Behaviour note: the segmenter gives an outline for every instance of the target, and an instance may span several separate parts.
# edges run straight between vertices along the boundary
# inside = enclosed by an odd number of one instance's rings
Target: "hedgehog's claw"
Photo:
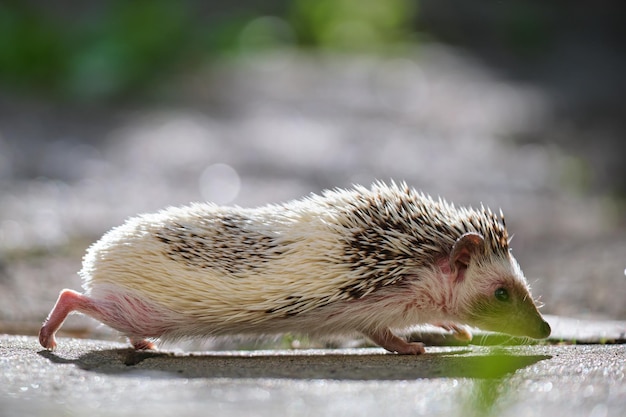
[[[460,341],[467,342],[471,341],[473,336],[472,335],[470,331],[466,328],[461,326],[459,326],[454,329],[453,330],[453,337],[458,340]]]

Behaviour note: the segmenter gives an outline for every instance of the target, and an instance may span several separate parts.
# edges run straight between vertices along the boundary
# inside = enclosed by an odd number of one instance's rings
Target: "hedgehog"
[[[80,273],[85,293],[64,289],[40,330],[39,341],[44,348],[52,350],[56,345],[55,334],[69,313],[78,312],[94,318],[127,336],[134,349],[156,349],[155,341],[235,335],[265,336],[292,332],[314,336],[364,335],[386,350],[400,354],[423,354],[424,343],[407,341],[399,333],[416,325],[433,324],[448,330],[460,339],[472,339],[467,326],[513,335],[539,339],[550,335],[550,326],[539,313],[521,269],[511,253],[504,216],[485,208],[457,208],[441,198],[435,199],[404,184],[376,182],[369,188],[333,189],[290,202],[253,208],[225,207],[207,203],[197,203],[133,217],[107,233],[87,250]]]

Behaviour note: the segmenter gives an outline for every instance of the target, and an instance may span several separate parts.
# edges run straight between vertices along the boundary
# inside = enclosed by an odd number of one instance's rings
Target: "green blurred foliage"
[[[365,51],[375,51],[391,44],[404,42],[410,39],[410,27],[413,22],[416,4],[408,0],[295,0],[293,10],[292,21],[303,43],[330,49]]]
[[[92,24],[72,28],[75,32],[69,54],[66,58],[64,88],[70,95],[107,96],[134,86],[150,82],[163,71],[169,69],[173,62],[181,58],[184,51],[181,47],[190,34],[186,32],[185,23],[187,19],[186,10],[172,2],[158,1],[136,1],[115,4],[106,16]]]
[[[184,56],[187,51],[184,43],[193,37],[192,29],[186,26],[188,10],[181,3],[162,0],[156,1],[113,2],[102,15],[87,19],[70,19],[62,21],[23,3],[13,3],[0,6],[0,82],[13,89],[43,92],[67,98],[86,99],[110,97],[121,94],[128,90],[151,83],[161,75],[172,69]]]
[[[49,87],[64,72],[65,60],[69,53],[68,48],[67,35],[62,27],[54,24],[39,14],[25,8],[12,8],[0,4],[0,75],[5,83],[13,83],[19,86],[32,83],[35,87]]]
[[[201,5],[190,1],[154,0],[118,1],[102,4],[99,13],[77,18],[70,12],[59,11],[54,15],[27,2],[9,2],[0,5],[0,85],[11,90],[48,94],[57,98],[88,101],[119,98],[145,88],[154,88],[159,82],[177,71],[188,71],[214,57],[226,53],[244,53],[289,45],[349,51],[380,51],[384,46],[407,41],[410,36],[409,26],[414,14],[412,0],[284,0],[283,15],[267,16],[251,7],[245,9],[224,5],[225,11],[218,14],[196,13],[196,8]]]
[[[477,357],[479,366],[476,370],[476,375],[472,389],[468,392],[469,396],[465,402],[468,417],[484,417],[500,415],[502,405],[510,394],[510,385],[509,381],[512,374],[516,371],[536,362],[540,358],[519,356],[513,355],[506,351],[498,349],[496,349],[486,355],[481,357]]]

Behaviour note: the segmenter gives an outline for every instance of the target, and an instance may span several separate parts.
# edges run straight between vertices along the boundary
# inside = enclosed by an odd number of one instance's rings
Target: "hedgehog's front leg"
[[[472,335],[470,331],[465,327],[461,325],[458,325],[454,323],[446,322],[441,323],[436,323],[435,325],[444,329],[452,332],[454,338],[460,341],[467,342],[472,341]]]
[[[365,333],[373,342],[391,352],[395,352],[399,354],[416,355],[425,353],[424,343],[418,342],[408,342],[392,333],[390,329],[386,328],[367,332]]]

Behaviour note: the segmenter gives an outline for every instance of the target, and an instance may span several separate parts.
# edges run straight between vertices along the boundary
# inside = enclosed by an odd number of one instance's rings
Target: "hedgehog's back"
[[[281,316],[309,310],[334,297],[347,278],[350,268],[339,261],[342,242],[321,216],[312,214],[301,206],[296,210],[268,206],[258,209],[223,208],[210,205],[194,205],[189,207],[174,208],[155,214],[136,217],[107,233],[89,249],[84,259],[81,275],[88,294],[102,298],[118,292],[141,298],[214,329],[259,323]]]

